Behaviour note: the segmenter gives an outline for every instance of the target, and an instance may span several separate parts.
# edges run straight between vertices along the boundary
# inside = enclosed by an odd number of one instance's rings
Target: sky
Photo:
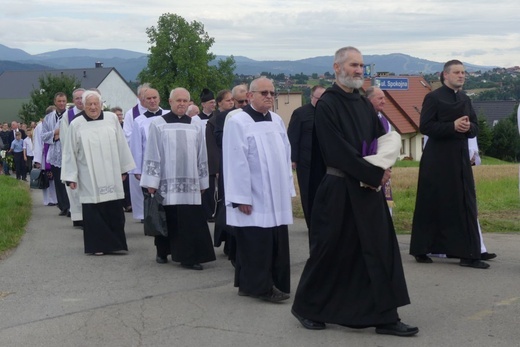
[[[380,1],[324,0],[249,0],[245,1],[129,0],[0,0],[0,43],[11,48],[19,48],[31,54],[36,54],[68,48],[104,49],[117,48],[147,53],[150,46],[146,29],[157,25],[158,18],[164,13],[175,13],[190,22],[195,21],[203,23],[205,31],[216,41],[209,51],[218,55],[244,56],[257,60],[295,60],[321,56],[332,56],[337,49],[346,46],[354,46],[366,55],[401,53],[438,62],[456,59],[476,65],[509,67],[520,66],[520,1],[516,0],[384,0]]]

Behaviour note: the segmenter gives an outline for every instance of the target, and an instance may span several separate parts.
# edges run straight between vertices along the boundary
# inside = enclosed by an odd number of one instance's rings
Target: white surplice
[[[144,206],[142,202],[144,199],[140,185],[139,179],[138,181],[133,174],[130,174],[128,178],[129,182],[130,195],[132,206],[132,214],[134,219],[141,220],[144,218]],[[125,137],[129,145],[131,140],[133,129],[134,120],[140,115],[147,111],[147,109],[141,105],[139,99],[137,99],[137,104],[126,112],[124,117],[123,128],[125,135]],[[134,115],[134,108],[137,107],[138,115]]]
[[[266,228],[283,225],[293,224],[291,197],[295,196],[290,154],[290,146],[283,121],[280,116],[271,112],[272,121],[255,122],[247,112],[239,112],[228,118],[225,123],[223,137],[223,169],[227,224],[240,227],[254,226]],[[252,205],[252,213],[248,216],[232,206],[232,203]]]
[[[201,122],[181,123],[177,122],[167,123],[163,117],[155,117],[149,127],[146,149],[144,156],[141,180],[141,186],[145,188],[155,188],[164,199],[163,205],[201,205],[201,191],[209,187],[206,145],[204,139],[204,130]]]
[[[121,175],[133,169],[135,165],[123,131],[116,115],[111,112],[104,112],[101,120],[87,121],[84,116],[80,115],[71,122],[67,136],[67,145],[63,154],[62,171],[62,180],[77,183],[81,203],[97,203],[115,200],[124,199],[124,193]]]
[[[44,164],[45,161],[43,157],[44,145],[43,140],[41,136],[42,127],[43,127],[41,120],[36,126],[33,133],[33,149],[34,155],[33,162],[41,164],[41,169],[43,170],[45,169]],[[54,180],[49,180],[49,188],[42,189],[43,201],[43,205],[57,204],[57,198],[55,189],[54,184]]]
[[[129,176],[130,182],[130,193],[132,208],[132,215],[134,219],[139,220],[144,219],[144,196],[141,189],[139,180],[136,179],[134,175],[142,173],[143,158],[147,139],[149,126],[151,122],[156,116],[148,117],[143,114],[133,119],[133,128],[129,140],[129,144],[136,167]],[[163,115],[169,112],[161,109]]]
[[[66,190],[69,200],[70,205],[71,221],[82,221],[83,217],[82,212],[82,208],[81,203],[79,198],[79,194],[77,189],[74,190],[67,186],[66,185]],[[69,112],[72,112],[73,112],[74,116],[81,112],[75,105],[72,109],[72,111],[69,108],[64,114],[60,123],[60,140],[62,148],[62,156],[65,147],[67,146],[67,133],[69,129]]]

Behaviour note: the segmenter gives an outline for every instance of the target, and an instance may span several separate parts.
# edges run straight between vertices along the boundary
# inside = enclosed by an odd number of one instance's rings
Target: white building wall
[[[117,106],[122,108],[124,112],[125,112],[136,104],[137,100],[137,96],[122,78],[115,71],[111,71],[105,80],[100,84],[98,88],[101,94],[105,104],[109,108]]]

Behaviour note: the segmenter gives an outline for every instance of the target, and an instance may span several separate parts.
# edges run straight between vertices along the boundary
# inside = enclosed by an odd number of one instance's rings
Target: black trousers
[[[283,292],[290,293],[290,258],[289,251],[288,228],[286,224],[281,226],[269,228],[251,227],[235,227],[236,235],[236,245],[237,249],[235,269],[235,287],[239,287],[240,291],[252,295],[262,295],[268,293],[273,285]]]
[[[68,197],[66,190],[65,185],[61,180],[61,167],[58,167],[51,165],[51,170],[53,177],[58,204],[58,208],[62,211],[67,211],[70,209],[70,205]]]
[[[25,160],[24,159],[23,152],[15,152],[13,153],[14,157],[14,161],[16,174],[16,178],[25,180],[26,178]]]

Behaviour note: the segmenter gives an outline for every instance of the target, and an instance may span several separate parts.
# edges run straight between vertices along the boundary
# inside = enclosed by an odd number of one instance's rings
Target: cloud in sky
[[[175,13],[190,21],[196,20],[204,24],[206,31],[216,40],[211,51],[216,54],[242,56],[260,60],[292,60],[333,54],[337,48],[347,45],[356,46],[365,54],[403,53],[440,62],[458,57],[472,64],[508,66],[520,65],[520,31],[517,26],[520,6],[516,0],[504,0],[499,3],[480,0],[428,0],[424,1],[404,0],[397,2],[337,0],[318,1],[300,0],[277,1],[269,0],[252,0],[242,3],[227,0],[190,2],[165,2],[161,0],[138,1],[132,0],[78,0],[74,1],[50,0],[2,0],[2,11],[0,15],[0,43],[13,48],[19,48],[33,54],[65,48],[89,48],[93,49],[116,48],[147,52],[149,45],[145,31],[147,27],[154,26],[162,13]]]

